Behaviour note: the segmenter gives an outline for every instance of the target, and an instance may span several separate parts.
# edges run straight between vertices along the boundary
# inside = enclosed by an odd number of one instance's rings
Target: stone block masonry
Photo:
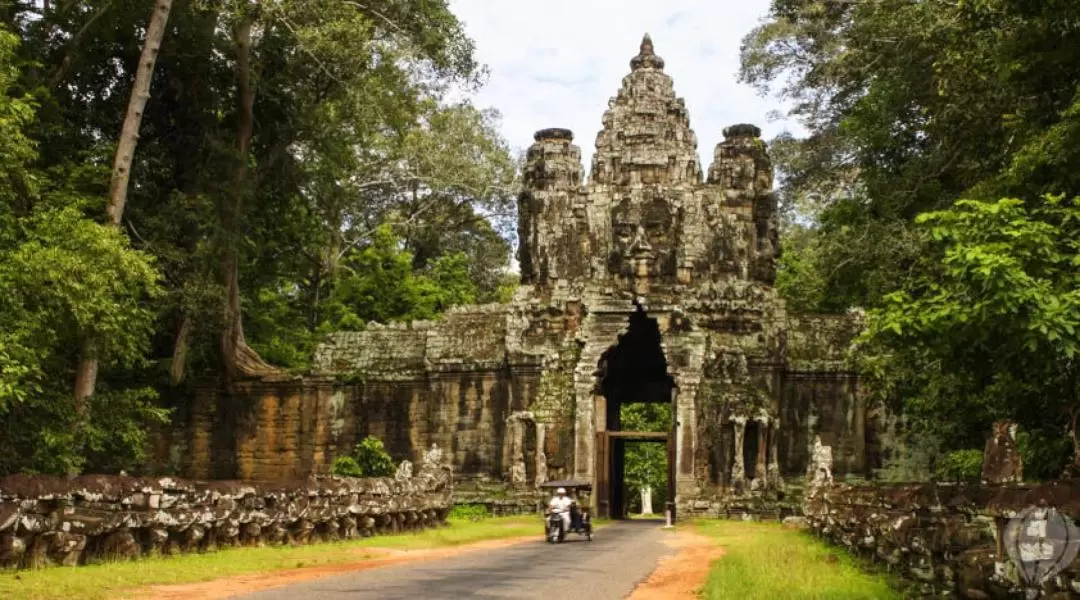
[[[807,523],[815,534],[847,548],[854,554],[884,565],[892,572],[914,584],[913,597],[1008,598],[1080,598],[1080,558],[1075,551],[1080,544],[1077,526],[1080,522],[1080,480],[1066,480],[1039,485],[963,485],[919,484],[870,486],[826,485],[809,494],[805,508]]]
[[[131,559],[150,555],[196,552],[217,548],[278,544],[303,544],[414,530],[443,525],[452,505],[452,481],[450,468],[442,464],[440,451],[432,450],[415,476],[365,479],[322,477],[303,480],[259,483],[235,481],[198,482],[171,478],[144,478],[92,475],[71,478],[51,476],[13,475],[0,478],[0,568],[35,568],[53,565],[71,566],[113,559]]]

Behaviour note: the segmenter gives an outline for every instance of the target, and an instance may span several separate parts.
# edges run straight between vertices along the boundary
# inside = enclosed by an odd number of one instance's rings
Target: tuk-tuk
[[[539,485],[540,489],[552,496],[558,488],[564,488],[572,501],[570,508],[570,526],[569,531],[563,531],[563,522],[557,515],[551,514],[547,507],[548,500],[544,500],[545,530],[545,537],[549,543],[560,542],[565,538],[566,533],[576,533],[585,537],[587,541],[592,541],[592,530],[591,517],[589,513],[589,498],[592,488],[592,483],[572,480],[550,481]]]

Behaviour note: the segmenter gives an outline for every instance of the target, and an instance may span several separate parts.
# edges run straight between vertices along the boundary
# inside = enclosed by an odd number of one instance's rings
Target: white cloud
[[[676,93],[685,99],[698,140],[704,168],[710,163],[714,146],[722,139],[722,129],[731,124],[747,122],[761,126],[767,139],[786,129],[801,132],[793,122],[768,122],[766,114],[783,106],[761,97],[748,85],[737,83],[740,40],[765,16],[770,0],[546,0],[542,2],[479,0],[450,0],[450,7],[465,24],[467,32],[476,42],[479,59],[492,69],[488,84],[473,98],[476,105],[501,111],[503,135],[516,150],[528,147],[536,130],[548,127],[566,127],[573,131],[588,169],[607,100],[616,93],[645,32],[651,34],[657,54],[666,60],[665,71],[673,77]]]

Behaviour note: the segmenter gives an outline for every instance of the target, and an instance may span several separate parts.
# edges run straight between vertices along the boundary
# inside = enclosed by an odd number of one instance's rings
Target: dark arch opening
[[[673,399],[674,381],[668,372],[668,365],[661,343],[659,324],[639,306],[630,316],[628,329],[600,359],[597,393],[604,398],[603,420],[606,430],[599,433],[596,464],[598,509],[601,515],[613,518],[625,518],[630,498],[626,470],[627,445],[642,442],[668,444],[663,485],[656,492],[670,506],[674,499],[673,455],[670,441],[675,410]],[[642,404],[651,405],[666,404],[668,409],[660,413],[664,422],[644,423],[640,420],[624,424],[624,415],[629,406]]]

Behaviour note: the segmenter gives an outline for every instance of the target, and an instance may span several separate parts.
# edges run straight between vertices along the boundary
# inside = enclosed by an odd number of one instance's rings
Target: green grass
[[[542,524],[537,516],[493,518],[479,521],[450,520],[450,527],[426,530],[418,533],[374,537],[340,542],[291,547],[287,546],[236,548],[213,552],[75,567],[58,567],[27,571],[0,571],[0,598],[85,600],[115,598],[148,585],[192,583],[237,575],[361,561],[375,556],[372,548],[419,549],[454,546],[494,539],[542,534]]]
[[[806,533],[771,523],[728,521],[700,521],[693,524],[698,531],[715,539],[726,550],[724,555],[714,563],[702,593],[704,599],[758,599],[886,600],[902,598],[885,577],[866,572],[845,552],[828,546]],[[837,559],[830,562],[830,554]]]

